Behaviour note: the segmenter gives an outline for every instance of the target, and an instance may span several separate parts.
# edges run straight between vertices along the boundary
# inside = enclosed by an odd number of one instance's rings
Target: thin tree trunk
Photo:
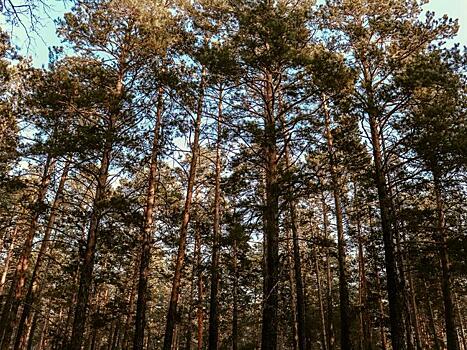
[[[11,259],[13,254],[18,233],[18,225],[16,224],[13,232],[12,235],[10,244],[8,248],[7,255],[3,263],[4,264],[2,276],[0,280],[0,302],[2,301],[4,289],[10,266]]]
[[[330,261],[330,256],[329,247],[326,247],[325,251],[326,263],[326,280],[327,284],[326,297],[326,321],[327,349],[334,349],[334,338],[333,315],[333,304],[332,291],[333,281],[331,268]],[[323,225],[323,239],[329,240],[328,228],[327,205],[325,201],[324,194],[321,199],[322,201]]]
[[[2,350],[6,350],[10,348],[10,342],[15,326],[19,306],[23,297],[24,288],[26,281],[26,276],[31,256],[33,243],[37,230],[38,222],[44,203],[45,198],[49,185],[52,173],[55,166],[56,160],[48,155],[46,161],[40,183],[38,193],[26,237],[21,254],[19,258],[10,288],[7,299],[3,308],[0,320],[0,342]]]
[[[457,331],[455,321],[455,314],[451,289],[451,270],[447,247],[447,234],[445,224],[445,220],[444,205],[441,192],[441,187],[440,178],[436,171],[433,172],[435,196],[436,198],[437,218],[439,249],[442,272],[442,291],[444,307],[445,322],[447,338],[447,350],[459,350],[457,335]]]
[[[350,328],[349,313],[350,307],[346,260],[346,244],[344,235],[343,214],[341,203],[341,186],[337,175],[333,143],[333,138],[331,130],[331,116],[327,104],[326,97],[323,95],[323,103],[325,118],[325,134],[327,141],[330,170],[336,216],[338,247],[339,286],[340,317],[341,323],[341,337],[340,341],[342,350],[350,350],[352,346],[350,339]]]
[[[459,322],[459,327],[461,340],[463,345],[463,350],[467,350],[467,345],[465,331],[464,325],[463,318],[459,305],[459,299],[457,295],[455,293],[456,309]]]
[[[17,330],[14,348],[16,350],[25,348],[26,343],[27,333],[24,332],[25,325],[29,317],[34,303],[39,296],[39,293],[35,293],[35,290],[41,290],[41,286],[36,284],[40,283],[40,275],[43,263],[49,246],[51,234],[54,228],[58,212],[63,200],[63,193],[71,162],[70,160],[66,160],[62,172],[57,190],[51,209],[45,232],[42,241],[29,284]]]
[[[329,350],[327,342],[326,321],[325,312],[324,308],[323,295],[321,281],[319,265],[318,259],[316,253],[313,253],[314,267],[316,276],[318,293],[318,298],[320,311],[320,315],[322,332],[322,340],[323,350]]]
[[[82,335],[84,334],[85,328],[89,297],[92,280],[98,233],[98,229],[102,214],[101,206],[106,194],[106,190],[110,163],[112,155],[113,143],[112,138],[115,132],[116,119],[119,112],[116,106],[115,110],[111,111],[107,133],[110,135],[106,138],[100,164],[93,204],[85,251],[81,268],[81,272],[73,323],[72,334],[70,341],[70,350],[80,350],[83,339]],[[121,97],[123,92],[123,75],[120,71],[120,73],[115,90],[115,95],[118,100]]]
[[[234,271],[233,292],[233,302],[232,325],[232,350],[238,350],[238,281],[239,273],[238,275],[237,256],[237,239],[234,239],[233,244],[233,267]]]
[[[142,247],[139,270],[138,291],[135,322],[135,330],[133,346],[133,350],[143,350],[144,337],[144,333],[146,322],[146,307],[147,303],[149,266],[150,265],[153,222],[153,214],[156,196],[157,169],[158,169],[157,159],[159,151],[159,136],[161,125],[163,105],[163,89],[159,87],[158,94],[156,120],[153,135],[153,140],[148,181],[144,217],[144,221],[141,234],[142,236]]]
[[[296,205],[292,194],[287,194],[287,206],[292,234],[293,258],[293,263],[288,265],[293,267],[291,280],[292,285],[295,283],[294,287],[292,291],[293,295],[292,299],[295,303],[293,308],[294,318],[294,348],[298,343],[298,350],[306,350],[305,310],[305,301],[301,265],[301,258],[297,225],[296,210]],[[282,127],[285,139],[288,140],[289,136],[285,125],[286,123],[284,114],[282,110],[282,101],[280,98],[279,103],[279,118],[282,124]],[[288,142],[287,140],[284,145],[285,151],[285,166],[288,171],[291,167],[290,150]],[[287,238],[287,245],[289,248],[289,238]]]
[[[385,315],[384,308],[382,301],[382,296],[380,279],[378,270],[376,268],[375,272],[376,278],[376,285],[378,292],[378,301],[380,317],[380,328],[381,346],[383,350],[387,350],[387,343],[384,322]]]
[[[291,240],[290,229],[286,227],[286,240],[287,258],[288,276],[291,292],[291,297],[290,299],[292,316],[293,320],[292,326],[293,344],[293,349],[296,350],[298,349],[298,344],[299,340],[298,338],[297,305],[296,286],[295,282],[294,269],[294,263],[292,259],[292,254],[290,240]]]
[[[440,344],[437,333],[436,329],[436,325],[434,317],[433,309],[431,299],[430,300],[428,296],[428,303],[429,313],[430,323],[433,339],[434,344],[435,346],[435,350],[439,350],[441,349]],[[428,287],[425,281],[425,289],[428,290]]]
[[[211,285],[209,319],[209,327],[208,350],[217,350],[218,346],[219,330],[218,300],[219,286],[219,282],[220,278],[219,273],[219,256],[220,226],[220,201],[221,191],[220,187],[221,175],[221,153],[222,131],[222,98],[222,87],[219,93],[217,127],[216,157],[215,168],[215,183],[214,206],[213,240],[211,270]]]
[[[195,233],[195,248],[196,260],[197,282],[197,290],[198,294],[197,307],[197,346],[198,350],[202,350],[203,346],[204,314],[203,306],[204,298],[204,291],[202,270],[201,263],[201,234],[199,225],[196,226]]]
[[[192,146],[192,152],[186,196],[182,217],[182,222],[180,230],[179,244],[174,275],[172,283],[172,287],[166,323],[163,350],[172,350],[173,335],[176,322],[177,307],[180,291],[181,278],[186,252],[186,241],[192,201],[193,191],[196,178],[196,172],[199,154],[199,140],[201,128],[201,123],[203,111],[203,107],[205,84],[205,69],[203,68],[201,75],[201,79],[199,89],[198,103],[194,131],[194,138]]]

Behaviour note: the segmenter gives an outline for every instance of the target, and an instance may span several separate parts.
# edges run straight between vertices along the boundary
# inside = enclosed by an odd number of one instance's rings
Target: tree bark
[[[442,290],[444,309],[447,340],[447,350],[457,350],[459,349],[455,319],[455,314],[451,289],[451,267],[448,254],[447,243],[447,234],[445,224],[445,216],[443,199],[442,198],[440,177],[436,170],[433,171],[434,187],[436,202],[439,251],[441,263],[442,275]]]
[[[323,96],[323,103],[325,118],[325,135],[327,142],[331,178],[333,190],[334,204],[335,205],[338,242],[338,256],[339,278],[339,293],[340,311],[341,331],[340,336],[341,349],[345,350],[349,350],[352,348],[352,344],[350,340],[350,328],[349,313],[350,307],[346,260],[346,244],[344,235],[343,214],[341,203],[341,188],[336,169],[336,163],[333,142],[333,138],[331,130],[331,116],[327,105],[326,96]]]
[[[197,301],[197,349],[202,350],[203,346],[204,317],[203,303],[204,301],[204,293],[203,278],[201,262],[201,234],[199,224],[195,229],[195,247],[196,261],[197,283],[197,292],[198,296]]]
[[[90,220],[90,224],[87,235],[87,240],[81,270],[79,286],[70,342],[70,350],[80,350],[83,339],[82,335],[85,333],[86,316],[93,273],[99,225],[102,214],[102,202],[105,197],[110,163],[111,161],[113,146],[113,138],[115,131],[116,120],[119,113],[119,106],[112,106],[110,113],[107,130],[108,134],[106,138],[101,159],[93,203],[93,207]],[[123,74],[120,72],[114,94],[119,103],[123,93]]]
[[[265,180],[266,184],[265,189],[266,202],[264,208],[264,237],[266,245],[266,251],[263,281],[264,285],[261,348],[263,350],[277,350],[278,322],[277,318],[278,300],[278,285],[279,258],[278,247],[279,229],[278,225],[279,205],[279,188],[277,176],[277,162],[278,158],[276,140],[276,126],[273,90],[273,82],[272,73],[267,73],[265,79],[264,93],[265,101],[265,124],[263,150],[265,158]]]
[[[15,326],[18,310],[23,296],[24,288],[26,281],[26,276],[31,256],[33,243],[37,231],[38,221],[43,209],[45,197],[49,186],[52,173],[55,166],[56,160],[48,154],[45,164],[39,187],[39,191],[32,211],[32,215],[26,237],[21,254],[19,258],[9,291],[7,300],[5,302],[0,320],[0,342],[2,350],[6,350],[10,348],[10,342]]]
[[[201,79],[199,89],[198,103],[194,128],[194,139],[192,145],[192,157],[190,162],[190,166],[188,182],[185,203],[182,216],[182,221],[179,238],[179,244],[174,275],[172,283],[172,287],[166,322],[163,350],[172,350],[173,335],[176,322],[177,306],[180,292],[181,276],[185,258],[186,250],[186,241],[192,201],[193,191],[196,178],[196,172],[199,154],[199,142],[201,127],[201,123],[203,111],[203,107],[205,84],[205,68],[202,68]]]
[[[218,311],[219,275],[219,260],[220,224],[220,199],[221,191],[220,187],[221,175],[221,153],[222,131],[222,98],[222,87],[219,93],[217,125],[216,158],[215,167],[215,183],[214,206],[213,240],[211,267],[211,284],[210,299],[209,322],[208,350],[217,350],[218,348],[219,331],[218,327],[219,319]]]
[[[388,192],[382,156],[381,145],[381,132],[377,115],[375,112],[371,111],[369,116],[370,120],[371,137],[373,149],[373,156],[375,175],[375,181],[378,192],[378,196],[382,231],[385,257],[385,264],[387,279],[387,290],[389,303],[391,334],[391,341],[393,350],[402,350],[406,348],[404,337],[404,324],[402,314],[403,307],[401,295],[398,284],[398,278],[395,254],[394,239],[392,226],[391,203],[391,199]]]
[[[40,283],[40,275],[42,266],[49,246],[51,234],[53,230],[59,209],[63,200],[63,193],[71,162],[70,160],[66,160],[62,172],[57,190],[51,209],[45,232],[43,238],[30,280],[21,315],[17,328],[17,332],[15,341],[14,348],[16,350],[25,348],[26,344],[27,332],[24,332],[24,328],[30,315],[34,301],[39,297],[39,293],[35,293],[35,290],[41,290],[41,286],[36,286],[37,283]]]
[[[146,323],[146,311],[149,268],[151,256],[151,250],[153,222],[153,214],[156,196],[156,187],[158,166],[157,161],[159,150],[159,138],[163,109],[163,89],[159,87],[158,94],[156,116],[156,120],[154,129],[148,181],[145,207],[144,214],[144,220],[141,233],[142,239],[142,248],[140,260],[138,286],[138,291],[135,322],[135,330],[133,346],[133,350],[143,350],[144,338],[144,334]]]
[[[233,301],[232,324],[232,350],[238,350],[238,281],[239,273],[238,275],[237,256],[237,241],[238,240],[234,239],[233,244],[233,267],[234,271],[233,292]]]

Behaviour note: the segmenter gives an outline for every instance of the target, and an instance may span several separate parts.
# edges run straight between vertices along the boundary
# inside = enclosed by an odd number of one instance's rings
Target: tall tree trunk
[[[210,298],[209,323],[208,350],[217,350],[218,346],[219,330],[218,300],[219,286],[219,257],[220,227],[220,201],[221,191],[220,187],[221,175],[221,153],[222,131],[222,107],[223,92],[221,87],[219,94],[217,124],[216,159],[215,166],[215,183],[214,206],[213,240],[211,267],[211,285]]]
[[[293,258],[293,264],[288,264],[293,266],[291,282],[296,284],[293,289],[294,296],[291,300],[295,301],[294,312],[296,315],[294,319],[297,337],[299,350],[306,350],[305,310],[305,302],[301,264],[301,258],[299,240],[297,225],[296,208],[296,204],[292,194],[287,195],[287,206],[292,234]],[[282,102],[280,98],[279,103],[279,117],[282,124],[283,133],[285,139],[288,140],[289,136],[286,127],[285,115],[282,110]],[[290,150],[288,141],[286,141],[284,146],[285,150],[285,165],[287,170],[291,169]]]
[[[32,215],[26,237],[21,254],[19,258],[7,298],[5,302],[0,320],[0,342],[2,350],[6,350],[10,348],[10,342],[17,317],[17,313],[23,296],[24,288],[26,281],[26,276],[31,256],[33,243],[37,230],[38,222],[40,215],[43,210],[44,202],[49,185],[52,173],[55,166],[56,160],[48,154],[40,182],[38,194],[32,211]]]
[[[232,350],[238,350],[238,281],[239,273],[238,275],[237,256],[237,239],[234,239],[233,244],[233,262],[234,276],[233,287],[233,301],[232,324]]]
[[[434,187],[436,201],[438,234],[440,261],[441,259],[442,277],[442,291],[444,308],[445,322],[447,338],[447,350],[459,350],[457,335],[457,331],[455,321],[455,314],[451,289],[451,270],[447,247],[447,234],[445,224],[445,218],[444,205],[441,190],[441,184],[440,177],[436,170],[433,171]]]
[[[396,264],[394,240],[392,224],[391,205],[391,199],[388,192],[382,155],[381,146],[381,132],[377,114],[372,111],[369,116],[370,120],[371,137],[373,149],[373,157],[375,173],[375,181],[378,192],[378,196],[382,231],[385,257],[385,264],[387,279],[387,290],[389,303],[391,334],[391,341],[393,350],[401,350],[406,348],[404,337],[404,324],[402,314],[403,307],[401,295],[398,284],[398,277]]]
[[[163,109],[163,90],[160,86],[158,93],[155,127],[153,133],[153,141],[151,155],[144,216],[144,220],[141,233],[142,239],[142,247],[140,260],[138,286],[138,292],[135,322],[135,330],[133,346],[133,350],[143,350],[144,336],[146,321],[147,287],[151,254],[151,249],[153,222],[153,214],[156,196],[157,169],[158,169],[157,159],[159,151],[159,138]]]
[[[197,303],[197,346],[198,350],[202,350],[203,346],[204,320],[204,309],[203,311],[204,293],[203,278],[201,262],[201,234],[199,225],[196,226],[195,233],[195,247],[196,261],[197,283],[197,292],[198,296]]]
[[[26,342],[27,334],[24,332],[24,328],[30,315],[33,305],[38,296],[39,295],[35,295],[35,290],[41,290],[41,286],[36,286],[36,284],[40,282],[39,274],[40,275],[43,262],[46,256],[50,241],[51,234],[53,230],[59,209],[63,200],[63,193],[71,162],[70,160],[66,160],[62,172],[59,183],[51,209],[45,232],[42,241],[29,284],[23,308],[18,326],[14,347],[15,350],[22,349],[26,346]]]
[[[335,207],[338,238],[338,256],[339,278],[339,297],[340,305],[341,337],[340,341],[342,350],[350,350],[352,346],[350,339],[350,331],[349,310],[350,306],[347,276],[346,255],[346,244],[344,235],[343,214],[341,203],[341,185],[340,185],[336,169],[336,164],[333,143],[333,138],[331,130],[331,116],[327,105],[326,96],[323,96],[323,103],[325,118],[325,135],[327,140],[328,154],[330,166],[330,171],[333,190],[334,203]]]
[[[297,350],[299,345],[298,344],[299,340],[298,335],[297,300],[295,279],[294,272],[294,263],[292,259],[293,257],[293,253],[291,247],[291,239],[290,230],[288,227],[285,229],[286,237],[287,260],[288,276],[291,293],[290,304],[293,320],[292,324],[293,346],[293,350]]]
[[[317,284],[318,298],[320,313],[321,326],[322,334],[322,346],[323,350],[330,350],[328,346],[328,342],[326,322],[326,318],[323,299],[322,285],[321,282],[320,271],[318,258],[316,252],[313,251],[312,256],[313,262],[316,278]]]
[[[179,238],[179,244],[174,275],[172,283],[172,287],[166,323],[163,350],[172,350],[173,335],[176,322],[177,306],[180,293],[180,286],[186,251],[186,241],[192,201],[193,191],[196,178],[196,172],[199,154],[199,142],[203,109],[205,82],[205,68],[202,69],[199,91],[196,119],[194,127],[194,137],[192,145],[192,157],[190,162],[190,166],[188,182],[185,203],[182,216],[182,221]]]
[[[361,349],[370,350],[372,349],[371,329],[371,320],[368,311],[368,285],[366,275],[366,269],[364,249],[363,245],[364,239],[362,233],[360,211],[360,204],[358,200],[356,204],[357,208],[357,228],[358,250],[359,283],[359,300],[360,308],[359,306],[361,337]],[[355,198],[358,198],[357,188],[355,185]]]
[[[278,300],[278,285],[279,257],[278,247],[279,229],[278,225],[279,205],[279,188],[277,176],[277,163],[278,157],[276,141],[276,124],[273,91],[273,82],[272,73],[267,73],[265,79],[264,93],[265,101],[265,125],[263,151],[266,159],[265,166],[265,180],[266,184],[265,189],[266,202],[264,208],[264,237],[266,245],[266,251],[263,282],[264,286],[262,323],[261,350],[277,350],[278,322],[277,318]]]
[[[86,246],[81,267],[79,286],[72,329],[72,335],[70,341],[70,350],[80,350],[83,339],[82,336],[85,332],[86,317],[93,273],[99,225],[102,214],[102,202],[105,198],[110,164],[112,155],[113,145],[113,138],[115,131],[116,120],[119,113],[119,106],[114,106],[110,112],[109,123],[107,130],[108,134],[105,141],[103,152],[101,157],[99,170],[93,203],[89,229],[88,229]],[[118,102],[123,94],[123,74],[120,72],[114,92]]]
[[[333,299],[332,295],[333,285],[333,274],[331,268],[329,247],[326,247],[325,251],[326,263],[326,283],[327,281],[326,290],[326,321],[327,349],[334,349],[334,338],[333,315]],[[323,194],[321,199],[322,203],[323,225],[323,238],[329,241],[328,226],[327,205]]]
[[[383,350],[387,350],[387,345],[385,329],[384,324],[385,315],[384,308],[382,300],[382,292],[380,280],[379,273],[376,266],[375,265],[376,285],[378,293],[378,302],[380,317],[380,327],[381,347]]]

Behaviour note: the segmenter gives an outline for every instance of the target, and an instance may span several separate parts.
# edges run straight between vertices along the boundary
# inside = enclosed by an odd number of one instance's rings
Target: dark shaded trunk
[[[27,335],[25,331],[25,325],[30,315],[34,302],[40,298],[40,294],[41,286],[37,284],[44,260],[49,246],[51,234],[53,230],[59,209],[63,200],[63,193],[69,170],[71,161],[67,160],[64,165],[55,197],[51,209],[45,232],[43,238],[36,260],[34,268],[30,279],[28,288],[24,303],[23,310],[18,325],[14,348],[16,350],[25,348]],[[36,296],[35,290],[39,291]]]
[[[220,230],[220,200],[221,160],[222,117],[222,88],[219,93],[218,109],[216,153],[215,172],[215,183],[214,206],[213,240],[211,267],[211,285],[210,298],[209,323],[208,350],[217,350],[218,346],[219,330],[218,300],[219,286],[219,254]]]
[[[333,138],[331,130],[331,118],[326,99],[323,95],[323,103],[325,118],[325,135],[327,142],[330,171],[336,216],[338,247],[339,288],[340,316],[341,326],[340,339],[341,349],[346,350],[350,350],[352,346],[350,339],[350,331],[349,310],[350,306],[347,276],[346,257],[346,244],[344,235],[343,216],[343,212],[341,202],[341,187],[336,169],[336,164],[333,145]]]
[[[428,298],[428,308],[429,314],[430,326],[432,334],[433,339],[434,347],[435,350],[439,350],[441,349],[439,339],[437,333],[436,326],[433,309],[431,299]],[[426,281],[425,284],[425,288],[428,292],[428,287]]]
[[[333,281],[333,274],[331,268],[329,247],[325,247],[326,267],[326,283],[327,281],[326,290],[326,335],[327,335],[326,339],[327,349],[334,349],[334,338],[333,315],[333,299],[332,295]],[[327,205],[323,194],[322,199],[323,228],[323,239],[328,240],[330,239],[328,232],[328,226]]]
[[[232,324],[232,350],[238,350],[238,281],[239,273],[238,275],[237,256],[237,241],[238,240],[234,239],[233,246],[233,267],[234,271],[233,292],[233,301]]]
[[[451,269],[447,246],[447,235],[445,223],[445,217],[444,206],[441,189],[441,184],[440,177],[436,170],[433,171],[434,187],[436,202],[439,251],[442,273],[442,282],[441,280],[444,309],[445,323],[447,339],[447,350],[457,350],[459,349],[455,319],[455,313],[451,288]]]
[[[201,75],[195,125],[194,126],[194,137],[192,145],[192,158],[191,158],[189,174],[185,203],[182,216],[182,221],[179,238],[179,245],[175,264],[175,268],[166,323],[163,350],[172,350],[173,335],[176,323],[177,310],[177,306],[180,293],[180,286],[186,251],[186,241],[192,201],[193,192],[196,176],[196,172],[199,154],[199,142],[202,116],[203,112],[203,107],[205,83],[205,69],[203,68]]]
[[[398,284],[398,278],[395,253],[394,236],[393,236],[391,208],[391,199],[388,192],[382,156],[381,145],[381,132],[376,114],[372,112],[370,115],[370,121],[371,137],[373,149],[373,156],[375,175],[375,181],[378,192],[378,196],[385,257],[385,264],[387,280],[387,289],[389,305],[392,350],[401,350],[406,348],[404,333],[404,324],[402,315],[403,307],[401,295]]]
[[[273,83],[272,74],[268,73],[265,78],[264,95],[266,104],[264,113],[265,125],[263,145],[263,152],[265,159],[265,190],[266,202],[263,209],[264,231],[264,238],[266,247],[265,262],[263,274],[263,281],[264,285],[261,346],[262,350],[277,350],[278,322],[277,318],[278,300],[278,285],[279,258],[278,247],[279,229],[278,225],[279,203],[279,188],[277,176],[277,162],[278,158],[276,142],[276,126],[273,90]]]
[[[139,271],[137,302],[136,306],[135,329],[133,348],[135,350],[143,350],[144,338],[144,333],[146,322],[147,289],[151,251],[153,218],[153,214],[156,196],[157,169],[158,169],[157,159],[159,151],[159,135],[161,126],[163,103],[163,90],[159,87],[157,103],[156,120],[153,135],[153,141],[151,155],[148,181],[146,199],[144,214],[144,220],[141,234],[142,238],[142,244]]]

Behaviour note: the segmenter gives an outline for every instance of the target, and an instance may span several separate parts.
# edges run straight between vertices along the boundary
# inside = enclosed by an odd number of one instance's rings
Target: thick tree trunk
[[[391,205],[391,199],[388,192],[383,163],[381,147],[381,132],[378,119],[376,114],[370,113],[370,120],[371,137],[373,149],[373,157],[375,173],[375,181],[378,192],[378,196],[382,231],[385,257],[385,264],[387,279],[387,290],[389,303],[391,334],[391,341],[393,350],[401,350],[406,348],[404,333],[404,324],[402,315],[403,307],[401,295],[398,284],[398,280],[392,224]]]
[[[105,141],[104,147],[101,159],[93,203],[93,207],[90,220],[90,225],[88,230],[86,246],[81,267],[79,286],[72,329],[72,335],[70,341],[70,350],[80,350],[83,339],[82,336],[85,332],[86,317],[93,273],[99,225],[102,213],[102,202],[105,198],[106,192],[109,169],[112,155],[114,130],[118,113],[118,106],[114,106],[113,110],[110,115],[108,129],[108,135]],[[115,95],[118,100],[122,97],[123,87],[122,74],[120,74],[115,90]]]
[[[442,279],[442,290],[444,309],[447,340],[447,350],[457,350],[459,349],[455,319],[455,313],[451,289],[451,270],[447,247],[447,234],[445,224],[444,202],[442,198],[440,177],[435,170],[433,172],[435,196],[436,200],[438,234],[440,261],[441,259]]]
[[[62,172],[59,183],[51,209],[45,232],[43,238],[30,280],[19,323],[17,327],[17,332],[14,347],[15,350],[22,349],[26,346],[26,341],[27,335],[24,329],[31,312],[35,300],[38,299],[39,295],[35,295],[35,290],[41,291],[41,286],[35,285],[40,282],[39,276],[41,272],[42,265],[46,256],[50,241],[51,234],[53,230],[59,209],[63,200],[63,193],[71,162],[70,160],[66,160]]]
[[[163,109],[163,89],[159,87],[158,95],[155,126],[153,133],[153,141],[151,155],[148,181],[146,199],[144,214],[144,220],[141,233],[142,239],[142,244],[139,271],[137,304],[136,309],[135,326],[135,330],[133,346],[133,350],[143,350],[144,337],[144,333],[146,322],[147,289],[151,251],[153,218],[153,214],[156,196],[157,169],[158,169],[157,159],[159,151],[159,138]]]
[[[166,322],[163,350],[172,350],[173,335],[176,322],[177,307],[180,291],[180,286],[186,251],[186,241],[192,201],[193,191],[196,178],[196,172],[199,154],[199,142],[201,127],[201,123],[203,111],[203,107],[205,84],[205,69],[203,68],[201,76],[195,125],[194,126],[194,137],[192,145],[192,157],[190,162],[190,166],[188,182],[185,203],[182,216],[182,221],[179,238],[179,244],[174,275],[172,283],[172,287]]]
[[[221,175],[221,153],[222,131],[222,88],[219,93],[217,124],[216,160],[215,165],[215,183],[214,206],[213,240],[211,267],[211,285],[210,298],[209,323],[208,350],[217,350],[218,346],[219,330],[218,300],[219,286],[219,260],[220,224],[220,218],[221,214],[220,209],[220,201],[221,191],[220,187]]]
[[[10,341],[14,330],[17,317],[17,313],[23,296],[26,280],[26,276],[29,266],[34,238],[37,232],[38,220],[43,209],[45,197],[48,189],[52,173],[55,166],[56,160],[49,155],[46,161],[40,183],[38,193],[33,210],[26,237],[21,254],[19,258],[7,298],[5,302],[0,320],[0,342],[2,350],[10,349]]]
[[[350,339],[350,324],[349,317],[350,307],[346,260],[346,244],[344,235],[343,216],[343,212],[341,204],[341,185],[340,185],[336,169],[335,158],[333,144],[333,138],[331,130],[331,118],[326,99],[323,95],[323,103],[325,118],[325,136],[327,140],[328,154],[330,166],[330,171],[333,190],[334,204],[335,205],[338,243],[338,256],[339,278],[339,297],[340,305],[341,337],[340,341],[342,350],[350,350],[352,346]]]
[[[272,74],[268,73],[265,78],[264,95],[266,104],[264,114],[265,124],[263,150],[266,159],[265,166],[265,180],[266,184],[265,189],[266,202],[263,210],[264,220],[264,237],[266,245],[266,251],[263,281],[264,285],[262,325],[261,350],[277,350],[278,322],[277,318],[278,300],[278,282],[279,260],[278,244],[279,232],[278,222],[279,208],[279,188],[277,176],[277,162],[278,158],[276,140],[276,125],[273,92],[273,83]]]

